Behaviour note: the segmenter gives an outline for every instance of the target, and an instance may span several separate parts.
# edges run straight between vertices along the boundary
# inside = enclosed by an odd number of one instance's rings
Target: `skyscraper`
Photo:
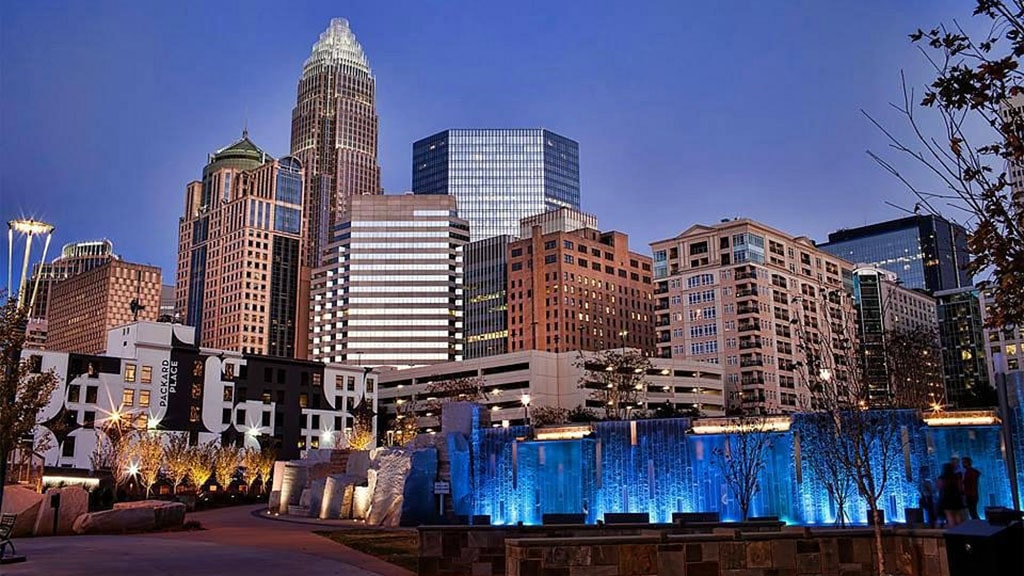
[[[413,144],[412,191],[417,194],[448,194],[457,198],[459,215],[470,222],[472,241],[500,235],[518,236],[521,219],[541,212],[565,208],[580,210],[579,145],[574,141],[544,129],[452,129],[435,134]]]
[[[188,184],[185,196],[185,212],[179,223],[178,272],[176,282],[176,306],[185,323],[196,328],[197,343],[203,346],[246,353],[305,358],[308,316],[303,284],[308,291],[308,276],[304,279],[305,267],[300,266],[302,209],[302,167],[296,159],[289,157],[275,160],[253,143],[244,131],[242,138],[211,155],[203,171],[203,180]]]
[[[995,393],[990,383],[987,357],[988,347],[985,341],[983,328],[984,324],[983,299],[980,289],[972,287],[957,289],[934,293],[937,303],[940,342],[943,359],[943,375],[947,402],[951,407],[964,408],[990,407],[996,404]]]
[[[312,280],[313,331],[311,341],[313,360],[370,365],[418,365],[461,360],[463,343],[463,246],[468,240],[468,224],[456,214],[455,198],[444,196],[405,195],[353,196],[344,221],[337,226],[323,265],[314,272]]]
[[[30,286],[34,286],[38,280],[38,291],[29,317],[35,319],[46,319],[49,291],[54,284],[77,274],[88,271],[119,257],[113,253],[112,243],[108,240],[77,242],[64,245],[60,255],[50,263],[34,266]]]
[[[367,58],[345,19],[335,18],[313,47],[310,57],[305,61],[297,92],[297,102],[292,114],[291,155],[297,158],[305,169],[306,241],[303,260],[308,267],[316,267],[329,240],[329,231],[340,219],[339,213],[345,210],[347,198],[358,195],[381,194],[380,169],[377,162],[378,122],[375,107],[375,81]]]
[[[513,238],[505,234],[469,243],[465,247],[465,358],[470,359],[503,354],[508,350],[507,287],[508,277],[508,247]]]
[[[935,215],[916,215],[904,218],[851,229],[844,229],[829,234],[829,242],[818,246],[822,250],[853,263],[877,266],[897,274],[904,288],[926,290],[933,292],[972,286],[972,276],[964,269],[970,260],[965,228]]]
[[[676,237],[652,243],[656,306],[657,355],[723,364],[728,405],[732,408],[751,408],[763,413],[792,412],[812,406],[811,392],[801,379],[801,365],[806,365],[802,344],[827,337],[837,340],[840,330],[821,331],[818,327],[830,326],[840,310],[852,308],[845,286],[851,274],[850,264],[817,249],[809,238],[793,236],[748,219],[735,219],[708,226],[694,225]],[[839,344],[831,344],[829,350],[840,350]]]

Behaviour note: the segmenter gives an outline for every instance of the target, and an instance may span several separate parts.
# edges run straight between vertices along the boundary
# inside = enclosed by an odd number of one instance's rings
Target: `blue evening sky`
[[[750,217],[789,232],[823,240],[829,231],[902,215],[884,202],[913,205],[911,194],[869,159],[865,150],[884,150],[885,142],[859,111],[863,107],[900,126],[887,104],[900,98],[899,70],[918,82],[928,78],[924,60],[906,37],[912,30],[956,17],[968,21],[973,0],[833,1],[485,2],[474,0],[323,2],[104,1],[76,2],[4,2],[0,14],[0,217],[35,216],[57,225],[51,256],[66,242],[107,237],[126,259],[162,266],[165,283],[172,283],[185,184],[200,177],[207,154],[237,139],[247,117],[251,138],[275,157],[288,153],[291,111],[303,60],[331,17],[347,17],[367,53],[376,76],[383,183],[388,194],[409,189],[412,141],[440,130],[455,127],[546,127],[580,142],[583,209],[598,215],[601,228],[628,232],[634,249],[648,254],[650,241],[671,237],[695,223],[713,223],[725,217]]]

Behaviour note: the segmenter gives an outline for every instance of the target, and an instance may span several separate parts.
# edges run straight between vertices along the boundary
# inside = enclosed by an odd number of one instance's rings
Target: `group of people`
[[[922,467],[919,489],[920,497],[920,506],[925,516],[924,521],[929,527],[954,527],[968,519],[979,519],[978,511],[980,471],[973,467],[971,458],[966,456],[961,460],[955,456],[942,465],[941,473],[933,484],[929,476],[927,467]]]

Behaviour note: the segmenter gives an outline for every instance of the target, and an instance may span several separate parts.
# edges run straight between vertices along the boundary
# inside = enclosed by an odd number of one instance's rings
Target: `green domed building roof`
[[[244,170],[254,169],[268,161],[273,161],[272,157],[250,140],[247,129],[242,132],[242,137],[234,142],[210,155],[208,164],[204,169],[204,176],[211,172],[226,168],[234,168]]]

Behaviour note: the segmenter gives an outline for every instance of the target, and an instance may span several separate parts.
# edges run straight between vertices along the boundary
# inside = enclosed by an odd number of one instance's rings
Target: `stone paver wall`
[[[788,529],[778,533],[746,533],[724,530],[711,534],[560,538],[514,538],[506,541],[506,576],[793,576],[812,575],[835,576],[871,576],[874,572],[874,537],[869,529],[828,530]],[[888,572],[902,576],[949,576],[944,539],[941,531],[919,531],[887,529],[883,537]]]

